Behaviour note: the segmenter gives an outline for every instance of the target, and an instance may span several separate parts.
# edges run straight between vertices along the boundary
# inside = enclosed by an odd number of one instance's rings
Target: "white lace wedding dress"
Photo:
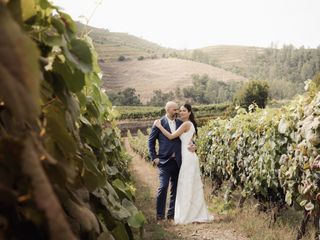
[[[190,122],[191,126],[189,130],[180,136],[181,143],[182,159],[182,163],[179,174],[175,207],[174,220],[176,224],[185,224],[195,222],[207,222],[213,220],[213,216],[209,215],[205,201],[203,191],[203,186],[200,174],[199,161],[196,153],[193,153],[188,150],[188,146],[195,132],[195,129],[192,123]]]

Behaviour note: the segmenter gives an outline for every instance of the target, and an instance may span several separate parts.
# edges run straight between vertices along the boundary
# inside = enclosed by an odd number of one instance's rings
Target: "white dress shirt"
[[[171,132],[172,133],[174,133],[176,130],[176,121],[175,120],[171,120],[167,115],[166,117],[168,121]]]
[[[171,120],[168,116],[166,116],[167,120],[168,121],[171,133],[174,133],[176,130],[176,121],[175,120]],[[171,157],[175,157],[175,153],[173,153]]]

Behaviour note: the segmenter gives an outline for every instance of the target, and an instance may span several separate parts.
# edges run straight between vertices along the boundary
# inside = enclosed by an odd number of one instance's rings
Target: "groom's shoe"
[[[174,216],[170,215],[168,215],[167,218],[167,220],[173,220],[174,218]]]
[[[163,224],[164,220],[164,218],[162,217],[157,216],[156,221],[158,225],[159,225]]]
[[[164,219],[157,219],[156,223],[157,225],[161,225],[164,224]]]

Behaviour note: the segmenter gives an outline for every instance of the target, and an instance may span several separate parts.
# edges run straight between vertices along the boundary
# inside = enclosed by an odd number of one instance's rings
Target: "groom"
[[[156,126],[152,126],[151,132],[149,136],[148,143],[149,154],[154,165],[158,166],[159,172],[159,178],[160,184],[158,189],[157,198],[157,207],[156,212],[157,221],[165,220],[165,213],[167,194],[168,187],[171,182],[170,197],[170,201],[169,208],[167,214],[167,219],[170,220],[174,219],[174,214],[175,202],[178,179],[179,171],[181,164],[181,142],[179,138],[176,138],[170,141]],[[165,106],[166,114],[165,116],[161,118],[161,122],[162,126],[172,133],[183,123],[177,117],[179,109],[177,103],[169,101]],[[157,155],[155,147],[156,143],[157,139],[159,144],[159,150]],[[193,152],[195,151],[195,147],[192,144],[188,149]]]

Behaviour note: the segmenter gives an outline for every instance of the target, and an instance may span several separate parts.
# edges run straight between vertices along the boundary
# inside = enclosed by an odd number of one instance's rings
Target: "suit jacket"
[[[150,157],[152,161],[158,157],[160,161],[159,166],[161,166],[167,163],[171,156],[172,156],[174,152],[175,154],[176,159],[179,169],[181,165],[181,142],[179,138],[180,137],[170,140],[155,126],[153,126],[150,133],[148,141],[148,148]],[[161,123],[164,128],[170,132],[171,132],[168,121],[167,116],[166,118],[165,116],[161,118]],[[176,129],[178,129],[182,123],[183,122],[177,119],[176,120]],[[155,146],[156,144],[156,140],[158,140],[159,146],[159,150],[157,154],[156,152]]]

